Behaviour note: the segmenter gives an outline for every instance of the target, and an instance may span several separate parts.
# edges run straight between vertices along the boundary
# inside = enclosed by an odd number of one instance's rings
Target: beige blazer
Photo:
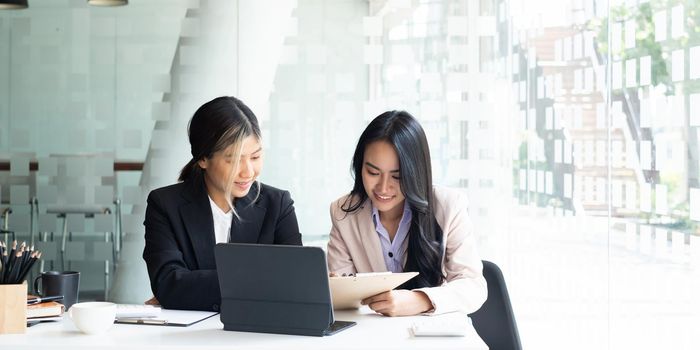
[[[458,190],[434,186],[435,214],[437,222],[443,231],[443,256],[442,271],[446,278],[445,283],[438,287],[417,289],[429,297],[434,307],[430,314],[438,314],[455,311],[471,313],[479,309],[486,299],[487,295],[486,282],[482,273],[482,264],[475,247],[475,240],[467,210],[468,201],[465,194]],[[340,209],[347,196],[343,196],[332,203],[330,207],[332,226],[327,250],[329,271],[337,273],[378,272],[388,270],[383,257],[381,245],[371,214],[371,204],[368,200],[354,212],[346,213]]]

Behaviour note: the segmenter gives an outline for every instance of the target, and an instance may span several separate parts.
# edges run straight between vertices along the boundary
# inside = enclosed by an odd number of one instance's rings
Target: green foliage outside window
[[[624,61],[631,59],[649,56],[651,60],[651,85],[661,89],[668,96],[684,93],[700,88],[700,84],[690,81],[685,81],[683,90],[677,92],[678,84],[672,81],[669,68],[670,51],[686,48],[691,45],[698,45],[700,40],[700,1],[694,0],[652,0],[635,6],[626,6],[624,3],[610,8],[610,17],[594,18],[586,24],[585,29],[594,32],[596,42],[595,49],[602,62],[607,62],[610,55],[614,61]],[[700,228],[695,222],[689,218],[689,210],[686,193],[680,194],[676,192],[686,190],[685,186],[679,186],[683,178],[677,174],[661,174],[661,183],[667,186],[669,202],[676,204],[670,206],[670,222],[661,218],[653,218],[653,215],[643,214],[639,217],[648,223],[653,223],[676,230],[699,234]],[[684,13],[684,34],[679,37],[671,38],[668,34],[666,40],[656,41],[654,18],[655,14],[664,11],[667,17],[668,27],[672,25],[671,18],[672,8],[682,4]],[[625,21],[635,21],[635,47],[625,49],[624,40]],[[609,38],[608,27],[609,23],[620,23],[622,31],[617,39],[621,41],[615,49],[611,48]],[[620,93],[613,91],[614,95]]]
[[[586,29],[595,33],[596,43],[596,50],[603,60],[607,60],[609,45],[608,28],[609,18],[615,23],[622,23],[626,21],[635,20],[636,26],[635,37],[636,43],[634,48],[624,48],[623,44],[618,45],[620,49],[611,53],[615,60],[623,61],[627,59],[651,56],[651,85],[656,86],[665,86],[667,95],[674,95],[675,87],[671,79],[668,64],[668,52],[670,48],[678,48],[687,47],[691,37],[696,38],[700,33],[700,17],[700,1],[687,1],[653,0],[636,6],[628,7],[623,4],[610,8],[611,17],[595,18],[586,23]],[[658,42],[655,37],[654,14],[663,11],[670,13],[672,7],[681,3],[684,7],[685,34],[678,38],[667,40],[663,42]]]

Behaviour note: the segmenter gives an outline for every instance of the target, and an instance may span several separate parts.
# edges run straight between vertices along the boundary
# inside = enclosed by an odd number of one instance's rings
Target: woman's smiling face
[[[404,197],[400,185],[400,166],[398,156],[394,147],[389,143],[383,140],[379,140],[371,143],[365,148],[362,175],[362,179],[364,188],[374,207],[381,213],[389,213],[395,211],[403,212]]]

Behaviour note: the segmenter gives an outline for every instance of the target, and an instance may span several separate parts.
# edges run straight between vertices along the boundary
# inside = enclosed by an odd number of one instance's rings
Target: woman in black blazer
[[[219,97],[203,105],[196,111],[189,124],[189,136],[192,158],[182,170],[179,183],[152,191],[149,196],[145,219],[145,245],[143,257],[146,262],[153,292],[157,300],[164,308],[218,311],[221,298],[214,257],[215,243],[227,242],[302,245],[292,199],[287,192],[256,181],[262,167],[261,133],[256,117],[245,104],[233,97]]]

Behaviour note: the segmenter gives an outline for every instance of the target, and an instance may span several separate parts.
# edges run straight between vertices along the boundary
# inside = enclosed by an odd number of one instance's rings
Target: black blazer
[[[218,311],[221,299],[214,255],[215,238],[212,212],[204,181],[187,181],[154,190],[149,194],[145,218],[145,245],[143,256],[147,266],[153,293],[163,307],[175,309]],[[252,186],[247,196],[236,200],[234,206],[241,219],[233,218],[231,229],[231,242],[246,243],[302,245],[292,199],[289,192],[262,184],[258,200],[252,202],[257,192],[257,185]]]

